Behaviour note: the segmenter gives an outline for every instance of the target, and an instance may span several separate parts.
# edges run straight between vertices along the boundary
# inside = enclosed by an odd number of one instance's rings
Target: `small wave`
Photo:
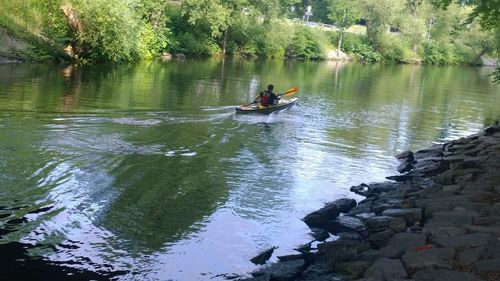
[[[155,119],[150,119],[142,120],[134,118],[122,117],[120,118],[112,118],[113,122],[120,124],[132,125],[145,126],[153,126],[158,124],[162,122],[161,120]]]

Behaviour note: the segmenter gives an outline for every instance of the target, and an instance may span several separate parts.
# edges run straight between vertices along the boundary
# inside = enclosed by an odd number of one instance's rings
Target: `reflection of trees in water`
[[[221,203],[227,199],[227,186],[219,164],[217,150],[222,148],[211,147],[211,142],[202,147],[198,146],[208,134],[205,124],[185,124],[181,126],[175,125],[143,131],[144,135],[131,137],[143,140],[161,138],[171,147],[176,148],[159,155],[146,155],[134,154],[124,157],[120,165],[112,170],[111,174],[115,179],[114,185],[120,194],[113,201],[100,223],[105,228],[134,248],[138,246],[156,250],[166,243],[177,241],[190,233],[199,230],[204,224],[203,219],[211,215]]]

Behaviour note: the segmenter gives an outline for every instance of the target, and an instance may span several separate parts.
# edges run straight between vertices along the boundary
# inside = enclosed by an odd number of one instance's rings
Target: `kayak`
[[[294,97],[296,98],[288,99],[280,99],[278,103],[279,104],[268,106],[264,106],[257,104],[259,103],[254,103],[247,105],[243,105],[236,108],[235,108],[237,113],[249,113],[268,114],[273,112],[282,110],[290,107],[294,105],[299,99],[299,97]]]

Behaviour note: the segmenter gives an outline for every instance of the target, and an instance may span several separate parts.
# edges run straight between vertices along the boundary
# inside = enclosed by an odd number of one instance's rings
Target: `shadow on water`
[[[74,248],[78,246],[61,244],[56,245],[48,244],[39,244],[33,245],[28,243],[16,242],[9,242],[4,244],[0,243],[0,263],[2,268],[0,272],[0,280],[4,281],[23,280],[72,281],[103,280],[110,280],[115,279],[127,273],[126,271],[113,271],[111,265],[108,265],[109,270],[96,270],[92,271],[79,268],[84,264],[93,264],[90,259],[83,260],[59,262],[50,260],[41,256],[33,255],[34,252],[38,252],[53,253],[58,251],[58,248]],[[0,230],[0,240],[10,233],[15,232],[29,221],[27,217],[8,219]],[[15,212],[29,206],[9,207],[0,206],[0,219],[7,219],[10,217],[15,217]],[[53,208],[49,206],[30,211],[29,214],[44,213]]]

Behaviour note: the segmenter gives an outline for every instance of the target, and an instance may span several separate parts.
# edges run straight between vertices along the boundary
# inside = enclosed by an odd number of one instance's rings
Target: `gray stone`
[[[365,261],[371,263],[372,263],[381,258],[381,256],[380,251],[372,249],[370,249],[360,253],[356,256],[354,260],[359,261]]]
[[[271,257],[274,251],[277,247],[272,247],[260,253],[256,256],[249,260],[253,263],[256,264],[265,264],[267,260]]]
[[[490,226],[495,225],[500,226],[500,219],[497,217],[475,217],[474,220],[473,224],[475,225],[482,226]]]
[[[482,260],[478,261],[473,264],[473,272],[481,274],[481,273],[494,272],[500,272],[500,259],[489,259],[485,260]]]
[[[430,224],[426,224],[423,231],[428,237],[431,240],[435,240],[435,239],[451,237],[466,234],[466,230],[462,228],[451,226],[443,226]]]
[[[361,278],[369,267],[371,265],[367,262],[361,261],[354,261],[352,262],[348,262],[344,263],[336,264],[334,268],[335,272],[348,276],[350,278]]]
[[[350,211],[353,208],[357,206],[357,202],[353,199],[343,198],[341,199],[336,200],[331,204],[334,204],[341,213],[346,213]]]
[[[294,260],[290,261],[273,263],[266,267],[257,270],[251,273],[254,276],[270,275],[270,280],[292,280],[300,275],[303,269],[304,263],[303,258],[298,260]]]
[[[409,207],[408,201],[401,198],[381,197],[372,204],[372,209],[376,214],[380,214],[384,211],[388,209],[398,209],[402,208]]]
[[[418,208],[409,208],[407,209],[388,209],[382,212],[382,215],[386,216],[399,217],[404,218],[405,220],[407,225],[414,225],[415,222],[421,222],[422,220],[422,209]]]
[[[473,223],[475,217],[479,217],[478,213],[474,211],[443,211],[439,212],[433,213],[433,217],[428,220],[428,223],[435,224],[443,226],[458,226],[469,225]]]
[[[452,269],[452,264],[451,262],[455,253],[454,249],[444,248],[439,248],[433,247],[428,249],[424,248],[419,250],[413,249],[408,249],[404,255],[402,256],[402,260],[405,267],[409,274],[412,274],[420,270],[430,268],[435,268]]]
[[[325,242],[317,245],[318,249],[318,252],[321,256],[321,260],[325,261],[336,262],[336,263],[351,260],[361,252],[367,250],[367,245],[357,241],[349,240],[337,240],[335,241]]]
[[[454,193],[460,191],[461,189],[462,188],[458,185],[446,185],[448,186],[444,186],[443,189],[444,192],[450,192]]]
[[[336,205],[334,204],[329,204],[324,207],[316,211],[309,214],[302,219],[306,224],[310,227],[322,228],[325,224],[328,221],[336,218],[339,216],[340,212]]]
[[[386,230],[371,234],[368,238],[371,247],[375,249],[379,249],[385,247],[390,239],[394,236],[395,232],[390,229]]]
[[[365,226],[361,219],[357,218],[358,217],[346,216],[342,216],[334,220],[329,221],[324,225],[324,229],[325,229],[331,233],[336,234],[340,232],[353,232],[357,233],[365,231]]]
[[[382,257],[393,258],[398,258],[406,251],[411,248],[416,248],[422,246],[426,244],[426,237],[424,234],[406,233],[397,233],[390,239],[385,247],[381,249],[381,253]]]
[[[364,221],[365,221],[370,218],[376,216],[376,214],[372,212],[368,212],[370,213],[361,213],[353,215],[363,220]]]
[[[322,263],[318,262],[311,265],[306,268],[302,273],[299,280],[304,281],[345,281],[345,277],[343,277],[339,274],[333,272],[333,267],[328,263]]]
[[[447,281],[485,281],[480,278],[470,273],[454,271],[450,270],[440,269],[427,269],[416,272],[413,276],[414,281],[442,281],[440,280]]]
[[[445,237],[434,239],[431,241],[443,247],[452,247],[456,249],[462,249],[474,247],[484,246],[492,244],[496,241],[496,237],[493,235],[485,233],[475,233],[471,234],[466,234],[457,236],[449,237]]]
[[[478,168],[467,168],[463,169],[461,168],[457,168],[455,169],[447,170],[441,174],[437,175],[434,179],[436,182],[444,185],[449,185],[456,184],[457,182],[457,178],[469,175],[469,176],[473,176],[474,174],[478,174],[483,172],[483,170]]]
[[[326,230],[319,228],[311,228],[311,236],[317,241],[324,241],[330,237],[330,235]]]
[[[491,226],[487,227],[483,226],[467,225],[465,226],[461,226],[469,233],[489,233],[494,235],[498,237],[500,237],[500,226]]]
[[[391,281],[399,279],[405,279],[408,275],[401,262],[402,261],[398,259],[394,259],[383,258],[379,259],[365,272],[364,277],[370,279],[386,281]]]
[[[485,255],[486,251],[486,247],[475,247],[473,248],[468,248],[458,253],[458,261],[460,265],[465,266],[469,266],[471,265]]]
[[[395,232],[401,232],[405,231],[406,227],[406,223],[405,219],[401,217],[385,216],[375,216],[377,217],[372,217],[367,219],[366,222],[367,227],[370,232],[377,232],[389,229],[393,230]]]

